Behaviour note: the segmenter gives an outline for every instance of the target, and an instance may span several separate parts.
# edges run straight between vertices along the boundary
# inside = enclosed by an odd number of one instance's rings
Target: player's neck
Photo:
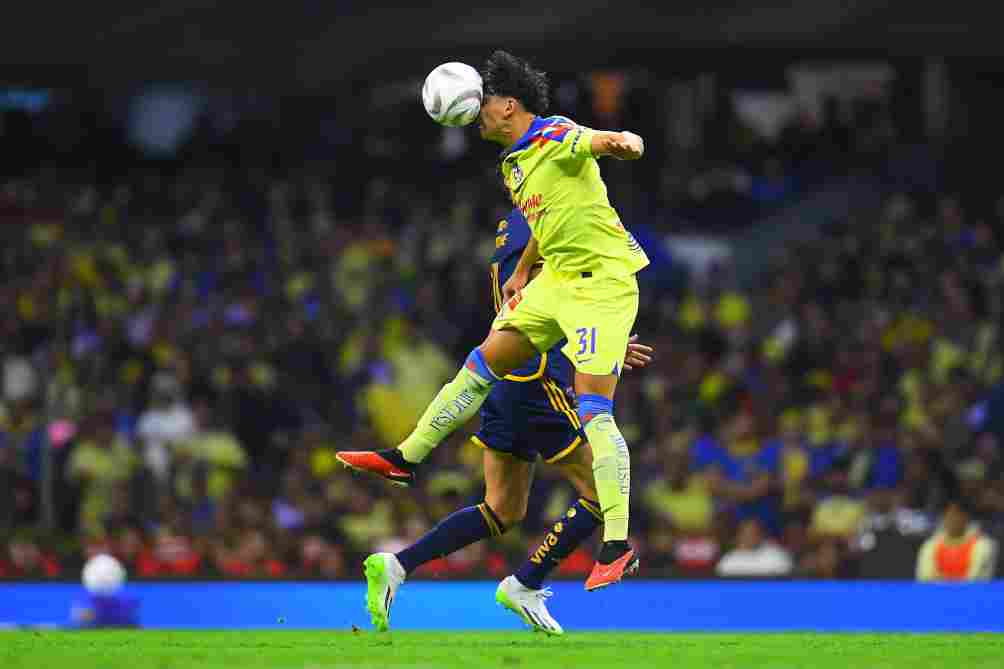
[[[508,135],[506,146],[511,147],[521,138],[527,133],[531,125],[537,116],[528,112],[519,112],[513,116]]]

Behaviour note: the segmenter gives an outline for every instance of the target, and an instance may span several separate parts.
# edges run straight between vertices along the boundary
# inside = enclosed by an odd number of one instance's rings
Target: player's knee
[[[598,499],[598,494],[595,482],[595,477],[591,468],[592,462],[590,462],[590,469],[587,474],[579,477],[572,483],[580,496],[592,500]]]
[[[486,503],[491,509],[502,526],[502,532],[522,522],[526,515],[527,509],[527,502],[525,499],[521,500],[507,499],[492,499],[486,496]]]
[[[476,347],[469,354],[465,362],[465,368],[489,383],[500,380],[503,375],[497,374],[489,364],[481,347]]]
[[[591,394],[580,394],[578,397],[578,416],[584,428],[595,416],[605,414],[613,416],[613,400],[601,395]]]

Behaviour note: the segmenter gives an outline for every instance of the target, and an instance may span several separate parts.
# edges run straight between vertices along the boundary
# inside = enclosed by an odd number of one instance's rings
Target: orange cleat
[[[614,584],[622,580],[623,576],[633,574],[638,571],[640,565],[634,549],[629,548],[625,553],[609,564],[595,563],[593,569],[584,586],[586,591],[591,591]]]
[[[415,482],[416,478],[413,468],[404,460],[396,449],[391,449],[379,452],[363,451],[344,451],[336,453],[336,459],[344,465],[354,470],[374,474],[387,480],[396,485],[405,486],[410,486]]]

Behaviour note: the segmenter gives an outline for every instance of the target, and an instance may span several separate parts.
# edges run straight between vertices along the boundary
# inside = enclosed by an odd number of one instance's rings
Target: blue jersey
[[[511,276],[517,265],[520,257],[531,237],[529,225],[520,211],[514,208],[506,218],[499,223],[495,242],[496,249],[491,261],[491,283],[493,302],[496,313],[502,308],[502,287]],[[524,366],[507,375],[506,380],[524,382],[537,380],[544,376],[551,378],[562,388],[572,387],[573,381],[573,369],[570,362],[561,351],[566,342],[562,340],[546,353],[536,356]]]
[[[525,365],[506,376],[504,381],[495,384],[481,408],[481,429],[471,438],[474,443],[491,450],[502,452],[529,462],[535,462],[539,456],[546,462],[558,462],[585,441],[573,403],[565,392],[573,383],[573,371],[571,363],[560,350],[565,342],[559,342],[553,349],[535,357]],[[495,252],[491,266],[491,287],[496,313],[502,304],[502,286],[512,274],[524,249],[530,240],[530,229],[522,214],[516,209],[498,227]]]
[[[782,468],[780,443],[775,442],[766,444],[750,453],[740,454],[732,452],[712,437],[705,436],[698,439],[691,447],[691,459],[694,471],[700,472],[710,467],[717,467],[725,479],[739,483],[749,484],[759,475],[766,474],[772,477],[780,476]],[[778,494],[770,494],[759,499],[735,504],[733,512],[739,522],[752,517],[758,518],[771,535],[777,536],[781,533],[780,500]]]

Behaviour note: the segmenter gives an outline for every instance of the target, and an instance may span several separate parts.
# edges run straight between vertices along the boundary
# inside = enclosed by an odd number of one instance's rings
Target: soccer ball
[[[483,96],[482,79],[479,73],[471,66],[458,62],[450,62],[438,66],[430,72],[425,81],[422,91],[423,104],[430,117],[439,124],[450,127],[466,126],[476,119],[480,111]]]
[[[100,595],[110,595],[116,593],[123,585],[126,579],[126,571],[118,560],[108,554],[99,554],[88,560],[83,569],[82,574],[83,585],[91,594]]]

